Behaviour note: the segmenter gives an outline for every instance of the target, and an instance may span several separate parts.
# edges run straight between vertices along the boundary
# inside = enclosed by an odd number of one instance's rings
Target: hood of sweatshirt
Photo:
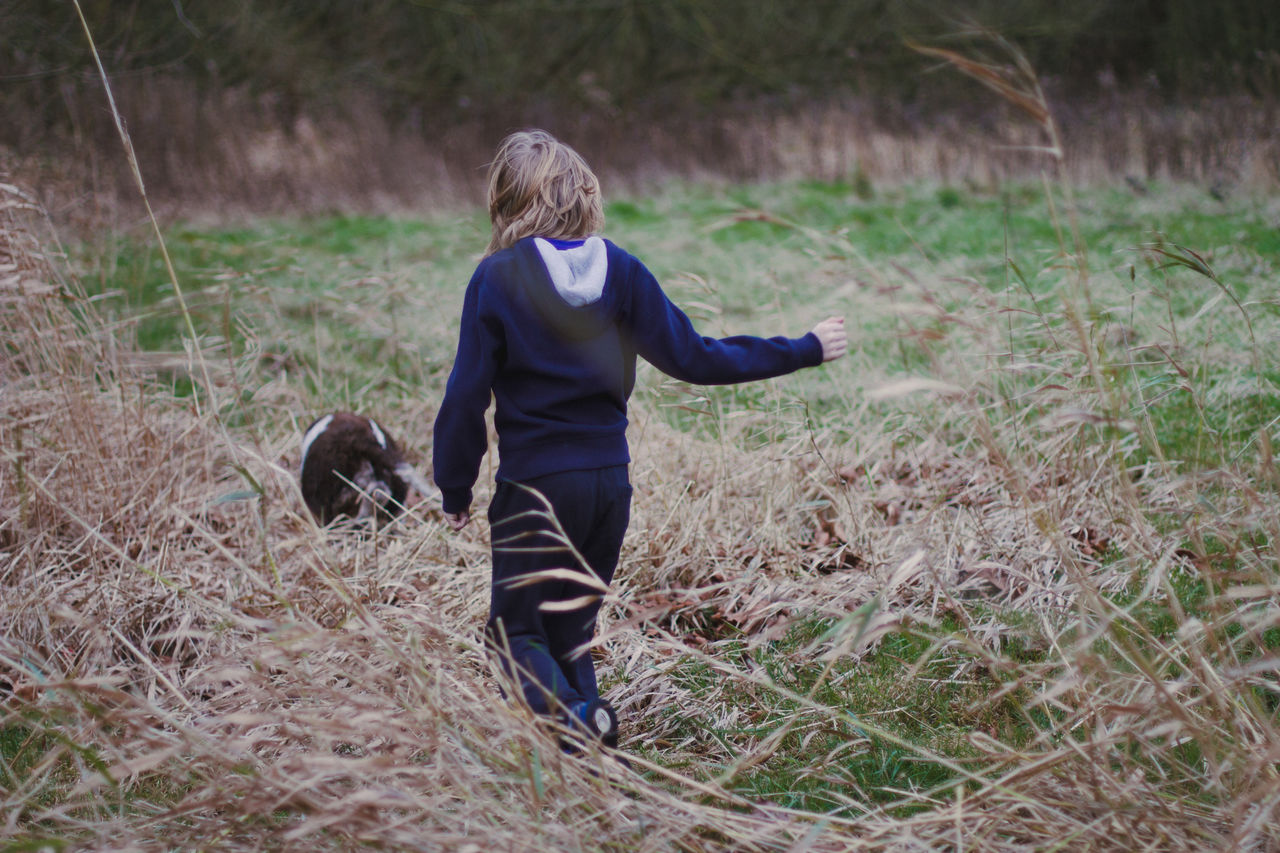
[[[540,267],[543,275],[531,275],[527,285],[531,299],[540,314],[556,332],[571,340],[581,340],[594,337],[604,331],[613,321],[615,311],[605,290],[609,269],[607,244],[601,237],[593,236],[583,241],[555,241],[537,237],[522,242],[526,262],[532,267]]]
[[[604,241],[599,236],[591,236],[579,245],[556,244],[544,238],[534,238],[534,243],[546,267],[556,292],[571,306],[576,308],[598,301],[602,296],[608,268],[607,253]]]

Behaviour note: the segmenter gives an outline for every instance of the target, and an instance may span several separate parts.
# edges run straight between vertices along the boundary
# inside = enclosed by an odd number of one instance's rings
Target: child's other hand
[[[846,354],[848,347],[848,341],[844,323],[845,317],[829,317],[815,326],[812,331],[822,344],[823,361],[828,362],[840,358]]]
[[[470,521],[470,515],[468,511],[464,511],[459,513],[445,513],[444,515],[447,522],[454,531],[459,531],[465,527]]]

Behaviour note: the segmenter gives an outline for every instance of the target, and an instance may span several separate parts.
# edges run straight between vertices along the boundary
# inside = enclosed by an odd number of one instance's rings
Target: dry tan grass
[[[1073,258],[1056,321],[1000,327],[1006,296],[974,286],[962,312],[948,315],[925,297],[940,281],[918,281],[897,296],[945,328],[952,351],[985,354],[966,361],[935,355],[929,381],[886,382],[873,395],[893,405],[850,412],[850,422],[812,424],[798,411],[744,411],[717,423],[718,441],[673,429],[641,398],[633,430],[635,505],[618,582],[603,614],[601,678],[624,719],[632,772],[593,752],[570,758],[530,716],[499,698],[499,678],[478,637],[487,602],[487,532],[480,522],[458,537],[446,535],[431,500],[416,505],[398,529],[363,538],[319,530],[304,514],[294,480],[298,426],[282,413],[228,426],[241,402],[235,365],[220,370],[203,344],[182,355],[198,394],[180,399],[151,381],[148,359],[123,347],[77,289],[29,198],[7,184],[0,188],[0,378],[0,561],[0,734],[23,741],[22,762],[0,767],[0,837],[17,842],[59,837],[85,849],[348,849],[358,847],[538,850],[1037,849],[1056,842],[1098,849],[1272,849],[1279,844],[1275,659],[1262,633],[1277,630],[1274,463],[1187,475],[1165,459],[1131,469],[1124,454],[1143,423],[1117,428],[1130,406],[1099,376],[1085,258]],[[960,623],[936,642],[959,653],[953,680],[984,668],[1043,722],[1018,746],[973,730],[970,761],[932,753],[863,718],[844,749],[858,753],[875,737],[950,769],[946,789],[899,792],[893,809],[833,774],[831,796],[849,807],[839,814],[800,813],[742,793],[737,780],[781,757],[787,737],[850,722],[847,709],[777,682],[754,663],[789,627],[821,618],[830,629],[792,657],[837,679],[897,627]],[[1138,614],[1144,603],[1180,609],[1173,581],[1193,571],[1213,586],[1210,616],[1179,614],[1176,632],[1156,635]],[[776,728],[761,730],[748,697],[791,701],[797,711]],[[1054,378],[1032,397],[1001,389],[1013,375]],[[687,720],[743,731],[732,743],[700,737]],[[1170,533],[1162,517],[1186,518],[1207,492],[1216,506]],[[1031,638],[1041,652],[1029,661],[1005,654],[1008,643]],[[400,416],[424,424],[433,414],[430,400]],[[711,674],[699,687],[680,676],[693,663]],[[833,756],[811,768],[819,779],[839,768]]]
[[[1222,633],[1189,621],[1173,644],[1122,642],[1132,618],[1098,594],[1127,582],[1096,559],[1107,538],[1152,561],[1145,583],[1155,595],[1181,560],[1141,510],[1178,501],[1185,485],[1149,470],[1138,481],[1071,429],[1045,428],[1031,453],[1018,454],[1008,422],[982,415],[972,389],[945,406],[942,423],[986,421],[990,433],[957,442],[943,431],[902,451],[888,425],[863,424],[869,437],[852,447],[835,430],[797,427],[765,451],[740,451],[731,431],[749,433],[772,412],[733,419],[727,441],[697,440],[640,411],[636,426],[635,513],[616,592],[606,613],[602,675],[626,721],[633,755],[693,754],[730,770],[718,780],[635,759],[644,777],[595,755],[571,760],[526,714],[498,699],[497,678],[478,641],[487,595],[485,531],[447,537],[425,502],[397,532],[375,538],[333,537],[303,517],[292,473],[297,437],[287,421],[239,433],[153,386],[58,275],[32,220],[16,208],[3,213],[6,262],[0,439],[6,473],[0,486],[0,528],[6,589],[0,657],[5,689],[0,729],[22,732],[38,762],[3,778],[4,835],[13,840],[60,836],[88,848],[345,849],[356,846],[477,849],[1024,849],[1062,838],[1097,849],[1263,848],[1275,843],[1277,729],[1249,691],[1270,670],[1214,648]],[[680,742],[680,716],[729,725],[750,715],[738,691],[789,692],[759,671],[718,654],[727,638],[762,649],[794,620],[829,614],[839,627],[806,653],[832,662],[859,656],[902,620],[924,624],[945,614],[968,619],[967,650],[1001,667],[1002,611],[1024,613],[1040,624],[1052,653],[1016,678],[1057,716],[1041,740],[1019,749],[974,734],[986,758],[955,773],[973,779],[963,797],[942,798],[908,818],[873,809],[858,821],[790,811],[731,792],[732,777],[775,756],[782,734],[759,733],[726,748]],[[1231,592],[1222,614],[1260,631],[1277,624],[1273,588],[1253,584]],[[1245,516],[1267,525],[1264,497],[1242,489],[1226,519],[1205,519],[1205,534],[1228,535]],[[699,659],[715,673],[722,689],[696,693],[669,676],[673,665]],[[845,711],[797,695],[801,731],[841,718]],[[1190,739],[1202,747],[1204,763],[1178,767],[1174,745]],[[1241,555],[1243,571],[1270,572],[1271,554]],[[880,602],[864,623],[846,618],[873,598]],[[1112,671],[1096,648],[1116,653],[1131,665]]]

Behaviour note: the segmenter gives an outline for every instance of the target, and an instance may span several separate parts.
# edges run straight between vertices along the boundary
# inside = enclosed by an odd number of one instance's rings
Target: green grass
[[[435,298],[444,293],[451,308],[459,299],[483,239],[482,223],[473,216],[441,217],[431,222],[347,216],[293,221],[263,221],[239,228],[178,226],[166,239],[194,325],[216,357],[236,362],[252,359],[259,377],[288,370],[308,391],[330,398],[330,405],[353,406],[360,394],[393,386],[400,394],[423,382],[423,375],[446,369],[451,353],[436,337],[418,338],[414,330],[423,319],[436,319]],[[181,352],[187,328],[159,251],[142,233],[135,238],[123,237],[103,255],[85,251],[78,257],[87,287],[111,317],[146,350]],[[176,387],[189,390],[189,381],[179,376]]]
[[[713,332],[752,329],[800,332],[817,310],[857,309],[857,300],[832,298],[843,276],[891,287],[934,275],[930,295],[948,309],[962,307],[970,296],[950,280],[966,276],[988,290],[1002,291],[1017,277],[1006,268],[1005,252],[1025,274],[1026,287],[1051,304],[1059,284],[1055,276],[1040,272],[1058,251],[1057,235],[1039,187],[1021,187],[994,194],[949,188],[894,188],[866,201],[845,185],[808,183],[731,188],[676,187],[657,197],[616,201],[607,206],[608,235],[646,260],[678,303],[700,303],[689,311]],[[485,240],[484,222],[470,213],[419,220],[351,216],[295,221],[262,221],[235,228],[180,227],[169,234],[169,247],[202,329],[228,330],[218,320],[226,310],[259,326],[267,309],[285,312],[293,332],[303,332],[353,281],[382,276],[416,294],[437,298],[440,311],[454,309]],[[1208,199],[1184,199],[1175,187],[1164,205],[1110,189],[1084,193],[1080,201],[1081,235],[1090,249],[1095,288],[1115,297],[1098,308],[1120,312],[1133,291],[1154,291],[1177,319],[1193,316],[1218,289],[1183,270],[1163,270],[1134,247],[1164,239],[1208,253],[1222,277],[1242,301],[1267,283],[1280,262],[1280,242],[1273,216],[1242,202],[1233,212]],[[123,317],[137,318],[139,339],[146,348],[178,349],[183,332],[160,258],[147,234],[121,239],[107,257],[82,258],[90,285]],[[880,356],[899,356],[895,342],[875,333],[901,329],[878,316],[862,341]],[[1275,302],[1263,302],[1251,310],[1275,315]],[[1131,267],[1142,277],[1126,284]]]
[[[748,709],[749,724],[726,728],[693,718],[677,729],[677,738],[688,738],[711,754],[729,753],[728,763],[699,760],[692,766],[714,778],[729,775],[733,791],[791,808],[853,816],[867,808],[887,805],[905,816],[920,806],[902,804],[903,792],[928,793],[947,799],[972,781],[960,767],[981,778],[982,756],[968,738],[976,730],[1016,749],[1033,739],[1043,712],[1022,708],[1029,691],[1021,687],[994,699],[1012,675],[991,670],[987,662],[948,641],[962,634],[959,624],[950,619],[933,629],[892,632],[867,655],[839,661],[831,667],[816,658],[812,643],[834,627],[828,620],[795,625],[784,639],[752,654],[749,663],[739,645],[730,643],[717,648],[716,659],[729,666],[751,665],[764,671],[767,688],[751,681],[721,697],[736,707]],[[697,659],[674,671],[678,680],[699,695],[722,691],[724,677]],[[736,760],[788,725],[793,724],[766,761],[731,775]],[[1009,659],[1033,664],[1043,656],[1038,652],[1015,647],[1007,651]],[[863,800],[851,805],[848,792],[860,792]]]
[[[49,746],[44,739],[25,726],[10,725],[0,729],[0,760],[3,764],[6,787],[13,785],[19,778],[23,777],[40,758]]]
[[[23,801],[29,810],[62,807],[67,790],[84,780],[84,773],[99,772],[109,779],[108,762],[95,746],[71,741],[53,719],[44,719],[35,724],[13,723],[0,726],[0,792],[24,791]],[[102,786],[93,809],[84,808],[82,817],[88,820],[102,817],[104,812],[152,817],[169,803],[180,801],[183,792],[170,776],[159,772],[142,774],[125,785],[115,779]],[[71,837],[52,837],[42,833],[38,822],[27,823],[28,831],[8,838],[2,849],[6,851],[29,850],[33,851],[65,849],[75,843]]]
[[[800,334],[828,313],[849,314],[855,354],[844,363],[776,383],[696,390],[650,376],[640,386],[674,425],[718,437],[723,412],[759,411],[763,417],[798,406],[836,430],[864,388],[908,374],[983,381],[1014,412],[1028,391],[1062,385],[1104,416],[1137,423],[1145,439],[1135,463],[1161,456],[1192,469],[1252,460],[1259,430],[1273,430],[1280,419],[1280,372],[1267,363],[1259,373],[1248,353],[1262,352],[1280,314],[1272,289],[1280,260],[1280,225],[1273,207],[1244,197],[1224,204],[1191,187],[1164,187],[1140,199],[1118,188],[1081,191],[1077,202],[1079,235],[1089,251],[1089,348],[1112,392],[1101,398],[1063,305],[1075,286],[1057,258],[1071,243],[1061,197],[1055,225],[1042,188],[1034,184],[989,191],[951,186],[886,188],[872,196],[853,184],[808,182],[731,187],[673,186],[653,196],[615,200],[607,208],[608,235],[643,259],[706,334]],[[262,379],[284,375],[324,407],[435,395],[452,361],[454,328],[465,283],[486,240],[484,219],[471,210],[419,219],[361,216],[257,221],[232,227],[177,226],[167,239],[195,325],[214,350]],[[139,233],[78,254],[85,281],[109,314],[146,349],[181,352],[186,328],[151,236]],[[1049,368],[1006,375],[992,369],[996,341],[977,340],[965,323],[1000,327],[1004,345]],[[1217,283],[1139,247],[1150,244],[1191,246],[1213,265]],[[1246,337],[1241,310],[1258,326],[1253,341]]]
[[[12,722],[0,727],[0,788],[13,791],[25,788],[33,793],[27,800],[38,805],[53,805],[64,788],[76,781],[77,774],[67,754],[65,738],[55,727],[46,727],[47,720],[34,725]],[[95,755],[93,748],[71,745],[69,750],[86,758],[89,763],[93,762]]]

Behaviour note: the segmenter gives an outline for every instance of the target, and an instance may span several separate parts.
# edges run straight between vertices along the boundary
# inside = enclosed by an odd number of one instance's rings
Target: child
[[[840,357],[848,347],[842,318],[828,318],[801,338],[736,336],[719,340],[701,337],[639,260],[597,235],[604,222],[598,179],[576,152],[543,131],[516,132],[503,141],[489,169],[488,201],[493,237],[465,292],[457,354],[434,428],[434,474],[448,522],[456,531],[468,524],[473,487],[488,443],[484,415],[493,393],[499,452],[496,490],[489,507],[493,569],[487,638],[515,671],[527,704],[538,714],[552,714],[610,746],[617,745],[617,715],[599,693],[588,645],[594,634],[599,602],[573,609],[542,610],[542,604],[591,597],[593,590],[565,579],[513,586],[513,578],[550,568],[583,568],[570,551],[549,538],[544,499],[554,511],[556,521],[590,570],[606,585],[611,582],[630,514],[626,409],[639,356],[675,378],[698,384],[728,384],[778,376]]]

